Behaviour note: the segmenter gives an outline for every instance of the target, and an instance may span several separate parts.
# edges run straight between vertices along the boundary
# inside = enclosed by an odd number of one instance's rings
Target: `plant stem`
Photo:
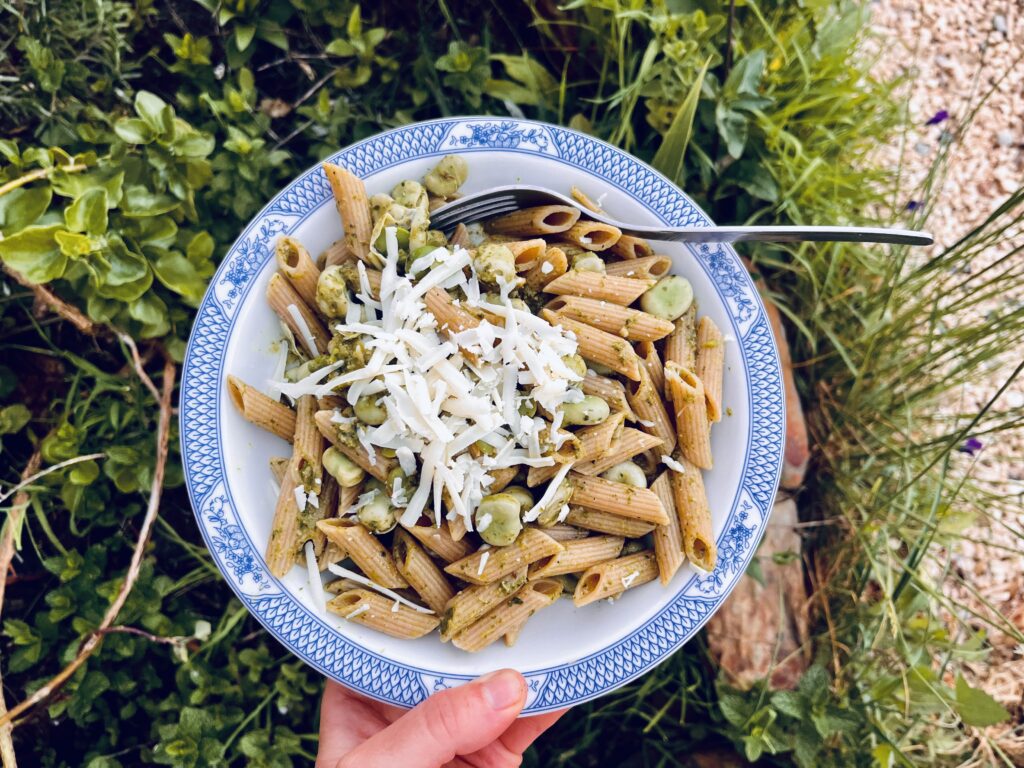
[[[63,166],[55,166],[48,168],[43,168],[37,169],[10,181],[0,186],[0,196],[32,182],[50,176],[54,171],[61,170],[70,173],[78,172],[86,169],[88,167],[83,164],[70,164]]]

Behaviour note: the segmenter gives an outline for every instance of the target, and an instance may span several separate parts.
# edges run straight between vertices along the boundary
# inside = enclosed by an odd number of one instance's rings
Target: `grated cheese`
[[[353,618],[369,611],[370,607],[367,603],[358,607],[343,617],[348,620],[353,619]]]
[[[634,570],[621,579],[622,584],[624,589],[629,589],[639,575],[639,570]]]
[[[665,466],[674,471],[680,473],[685,473],[685,469],[681,463],[667,455],[661,455],[661,461]]]
[[[287,311],[295,323],[301,335],[310,355],[314,356],[319,353],[313,336],[308,325],[295,304],[288,304]]]
[[[313,542],[308,540],[304,546],[305,558],[310,587],[314,602],[317,608],[322,612],[326,612],[326,599],[321,577],[316,558]]]
[[[306,493],[301,485],[299,485],[294,488],[294,494],[295,502],[299,512],[305,511],[307,500]]]
[[[338,565],[332,563],[327,566],[331,572],[343,578],[347,578],[370,588],[421,613],[427,613],[434,614],[433,610],[413,603],[394,591],[377,584],[377,583],[359,573],[350,570]]]
[[[490,556],[490,551],[485,551],[481,557],[480,563],[477,572],[478,577],[482,576],[486,566],[488,560]]]

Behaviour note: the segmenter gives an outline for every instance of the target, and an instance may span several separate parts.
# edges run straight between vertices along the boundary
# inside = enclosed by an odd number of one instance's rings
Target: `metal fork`
[[[431,227],[450,234],[459,223],[471,223],[502,215],[526,207],[552,204],[565,205],[580,209],[587,218],[615,226],[625,234],[649,239],[685,242],[723,242],[728,243],[748,241],[783,242],[817,241],[830,242],[864,242],[927,246],[934,242],[932,236],[926,232],[894,228],[822,226],[694,226],[680,227],[633,225],[590,211],[569,197],[549,189],[527,185],[507,185],[464,196],[431,212]]]

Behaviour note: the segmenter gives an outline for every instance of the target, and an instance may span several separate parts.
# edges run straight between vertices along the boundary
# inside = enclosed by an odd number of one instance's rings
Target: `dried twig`
[[[175,383],[176,366],[169,358],[165,358],[162,386],[159,396],[160,412],[157,436],[156,464],[146,513],[141,526],[127,573],[117,595],[104,616],[98,628],[85,640],[72,662],[24,701],[0,717],[0,728],[4,727],[28,710],[45,700],[63,685],[88,659],[98,648],[105,633],[112,625],[128,597],[139,575],[146,544],[158,513],[168,453],[168,440],[171,417],[171,401]],[[142,370],[139,376],[152,387],[152,382]],[[132,342],[130,347],[137,359],[137,350]]]
[[[132,358],[135,371],[144,385],[148,388],[156,401],[161,401],[161,397],[160,393],[144,369],[144,363],[140,356],[138,348],[133,338],[128,334],[119,330],[116,332],[119,339],[129,348]]]
[[[86,170],[88,166],[84,164],[73,164],[60,165],[37,169],[3,184],[0,188],[0,196],[32,182],[50,176],[56,171],[63,171],[69,173],[73,173]]]
[[[92,321],[77,308],[61,299],[45,286],[32,283],[19,273],[9,267],[5,266],[4,271],[19,284],[30,289],[34,295],[37,302],[47,307],[62,318],[72,324],[81,332],[88,335],[95,335],[101,327]]]
[[[7,574],[11,564],[15,550],[14,540],[16,530],[20,525],[24,510],[29,502],[29,495],[22,490],[15,498],[7,519],[0,542],[0,577],[0,612],[2,610]],[[12,726],[5,723],[0,729],[0,756],[4,768],[16,768],[17,762],[12,739]],[[17,487],[21,487],[37,473],[41,458],[38,449],[30,458],[22,474],[22,483]],[[6,716],[7,710],[2,684],[2,678],[0,678],[0,716]]]

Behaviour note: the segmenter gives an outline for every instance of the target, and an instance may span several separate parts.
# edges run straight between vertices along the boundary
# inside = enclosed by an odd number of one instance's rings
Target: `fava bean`
[[[390,532],[396,525],[397,521],[395,511],[391,505],[389,497],[386,492],[378,488],[372,489],[373,497],[369,502],[358,509],[357,518],[362,525],[370,531],[378,534]]]
[[[583,357],[577,354],[563,356],[562,361],[567,367],[582,379],[586,376],[587,370],[587,364]]]
[[[577,403],[563,403],[560,407],[563,414],[563,424],[568,426],[579,425],[591,425],[600,424],[610,416],[610,409],[606,401],[596,395],[586,395]]]
[[[393,200],[398,204],[408,208],[425,208],[427,204],[427,192],[421,184],[412,180],[405,180],[396,185],[391,193]]]
[[[487,543],[493,546],[506,546],[513,543],[522,529],[521,514],[521,505],[519,499],[514,495],[506,493],[499,493],[486,496],[482,499],[475,513],[475,520],[480,537]],[[488,516],[490,518],[483,530],[480,530],[480,523]]]
[[[510,284],[516,279],[515,260],[512,252],[507,246],[497,243],[487,243],[478,247],[473,256],[473,264],[478,277],[481,281],[496,286],[500,280]]]
[[[572,481],[568,478],[564,478],[549,503],[541,510],[537,520],[538,524],[542,527],[548,527],[556,524],[564,506],[570,502],[573,490],[573,486]]]
[[[519,500],[521,512],[525,512],[531,509],[534,504],[534,500],[533,496],[528,489],[522,486],[514,485],[506,487],[501,493],[513,496]]]
[[[364,423],[373,426],[379,426],[387,420],[387,412],[379,395],[364,395],[358,399],[354,407],[354,411],[357,418]]]
[[[326,268],[321,272],[317,282],[316,295],[316,304],[323,314],[330,318],[340,318],[345,316],[348,306],[348,294],[347,285],[340,266],[333,265]]]
[[[626,461],[615,465],[601,474],[602,478],[615,482],[621,483],[639,488],[647,488],[646,476],[642,468],[632,461]]]
[[[572,264],[572,269],[577,272],[582,271],[587,271],[605,274],[606,270],[606,266],[604,260],[598,255],[591,253],[577,254],[573,259]]]
[[[323,467],[338,483],[341,487],[348,488],[358,486],[364,479],[366,473],[363,469],[335,447],[331,446],[323,454],[322,459]]]
[[[393,222],[382,227],[374,242],[374,247],[379,254],[387,254],[386,237],[386,229],[391,226],[395,226]],[[410,239],[410,234],[409,230],[403,227],[396,227],[396,238],[399,250],[408,250]]]
[[[587,361],[589,369],[598,375],[607,376],[615,375],[616,371],[609,367],[594,361]]]
[[[692,286],[689,281],[682,277],[675,275],[667,275],[640,297],[640,304],[643,311],[661,318],[671,321],[678,319],[689,309],[694,297]]]
[[[468,176],[468,165],[462,157],[455,155],[446,155],[438,163],[424,178],[424,184],[430,193],[437,196],[447,198],[455,195]]]

